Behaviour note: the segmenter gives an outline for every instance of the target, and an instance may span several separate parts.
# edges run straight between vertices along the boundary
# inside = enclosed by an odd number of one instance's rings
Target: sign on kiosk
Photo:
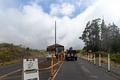
[[[29,60],[25,59],[23,61],[23,80],[32,80],[30,79],[35,80],[39,80],[39,74],[38,63],[38,59],[27,59]]]

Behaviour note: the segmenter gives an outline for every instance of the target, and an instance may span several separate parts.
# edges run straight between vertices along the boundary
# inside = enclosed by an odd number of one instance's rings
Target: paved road
[[[81,59],[76,60],[78,61],[64,61],[63,64],[54,80],[120,80],[120,79],[119,79],[112,75],[108,72],[106,72],[95,66],[91,63],[88,62],[88,61]]]
[[[19,63],[13,64],[1,67],[0,68],[0,78],[6,75],[16,71],[22,69],[23,65],[23,63],[21,62]],[[45,60],[47,58],[39,58],[38,60],[39,62]],[[22,74],[20,70],[19,73],[20,74]],[[17,75],[17,74],[16,73],[16,75]]]
[[[0,76],[2,76],[9,73],[17,70],[22,68],[22,62],[14,64],[13,64],[1,67],[0,68]]]

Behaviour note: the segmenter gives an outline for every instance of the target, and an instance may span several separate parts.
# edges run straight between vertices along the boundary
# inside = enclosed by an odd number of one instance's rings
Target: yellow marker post
[[[53,66],[54,62],[53,55],[52,53],[51,62],[51,76],[55,75],[54,74],[54,70]]]
[[[59,63],[61,61],[61,57],[59,53]]]
[[[61,52],[59,56],[60,56],[60,62],[61,60]]]
[[[59,55],[58,53],[58,58],[57,63],[58,61],[58,67],[59,65]]]
[[[62,60],[62,52],[61,54],[61,62]]]
[[[57,62],[59,62],[59,53],[58,56]]]

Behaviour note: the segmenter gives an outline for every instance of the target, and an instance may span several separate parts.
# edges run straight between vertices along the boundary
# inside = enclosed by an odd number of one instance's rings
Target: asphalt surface
[[[2,76],[6,74],[10,73],[19,69],[22,69],[22,62],[14,64],[13,64],[1,67],[0,68],[0,76]]]
[[[79,57],[77,61],[63,61],[63,63],[55,78],[52,79],[55,80],[120,80],[120,79],[119,79],[111,74],[110,72],[104,71],[101,67],[97,67],[99,66],[92,64],[94,63],[89,62],[86,60],[80,58],[79,60]],[[0,66],[0,80],[16,80],[21,80],[22,74],[22,67],[23,63],[22,62],[14,64],[1,67]],[[48,80],[48,79],[50,76],[50,70],[48,69],[49,70],[40,71],[39,74],[40,80]],[[47,58],[40,58],[39,61],[40,62],[46,59]],[[5,76],[5,77],[2,79],[1,78],[3,76]],[[6,74],[10,74],[8,75]],[[6,76],[5,75],[6,75],[8,76]]]
[[[58,73],[55,78],[54,80],[120,80],[120,79],[114,76],[109,72],[107,72],[103,70],[99,67],[97,67],[93,64],[87,61],[82,59],[78,59],[77,61],[64,61],[62,66],[58,72]]]
[[[111,64],[110,68],[110,72],[118,76],[120,76],[120,67],[112,66]],[[106,63],[101,63],[101,67],[106,70],[108,70],[108,64]],[[99,66],[99,64],[100,63],[96,62],[96,65]]]
[[[13,64],[5,66],[0,67],[0,80],[1,80],[1,77],[8,76],[6,77],[11,77],[16,76],[18,78],[14,79],[16,78],[12,79],[12,78],[8,80],[21,80],[21,76],[22,72],[23,64],[22,62],[19,63]],[[39,62],[47,59],[45,58],[39,58],[38,60]],[[19,78],[19,76],[20,76],[20,77]],[[3,80],[3,79],[2,78],[2,80]],[[6,78],[6,80],[7,80],[7,79]]]

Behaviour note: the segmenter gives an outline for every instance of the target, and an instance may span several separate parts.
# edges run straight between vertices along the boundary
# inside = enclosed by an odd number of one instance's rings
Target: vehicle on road
[[[77,60],[77,54],[76,50],[67,50],[65,54],[65,59],[68,60]]]

